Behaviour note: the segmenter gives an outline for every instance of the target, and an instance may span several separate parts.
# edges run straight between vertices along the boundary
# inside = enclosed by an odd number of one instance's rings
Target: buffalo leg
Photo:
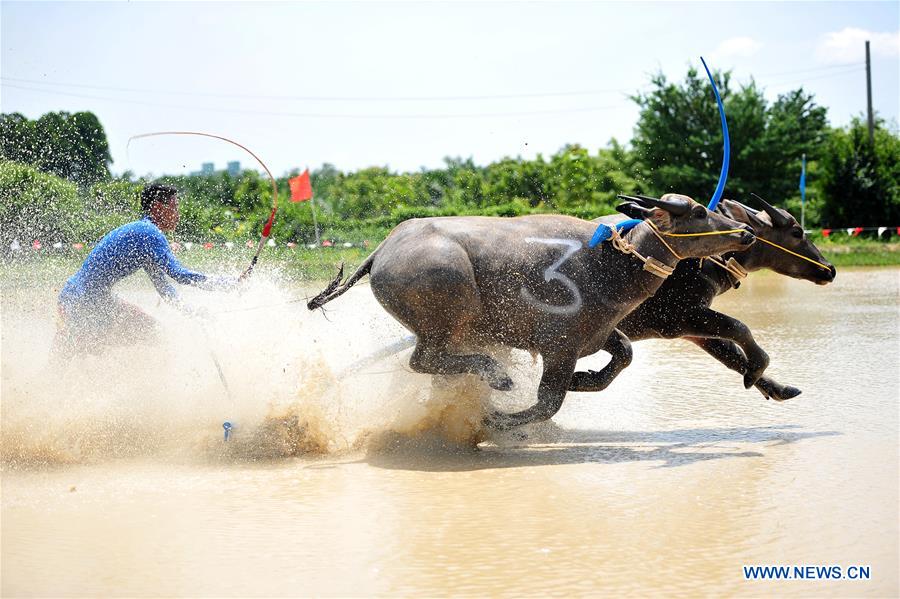
[[[742,350],[733,342],[721,339],[711,338],[686,337],[691,341],[729,368],[736,371],[742,375],[746,373],[748,366],[747,359]],[[802,392],[795,387],[781,384],[769,377],[762,376],[754,386],[768,399],[770,398],[781,401],[795,397]]]
[[[481,376],[491,387],[497,390],[505,391],[512,388],[513,382],[499,362],[484,354],[454,354],[449,352],[447,344],[436,339],[423,337],[419,339],[408,363],[415,372],[444,375],[465,374],[473,374]]]
[[[573,375],[568,390],[578,392],[596,392],[604,390],[618,375],[622,371],[630,365],[633,357],[631,342],[620,330],[614,329],[601,350],[611,354],[611,360],[601,371],[576,371]]]
[[[734,341],[743,351],[747,359],[746,369],[744,373],[744,386],[749,389],[759,380],[769,363],[768,355],[755,341],[749,328],[746,324],[734,318],[708,308],[703,308],[695,312],[690,313],[683,323],[682,335],[694,337],[719,338]]]
[[[538,400],[535,405],[527,409],[510,414],[494,411],[485,418],[485,425],[498,430],[505,430],[531,423],[550,419],[558,412],[561,407],[571,380],[577,357],[572,356],[549,358],[544,355],[544,362],[543,374],[538,390]]]

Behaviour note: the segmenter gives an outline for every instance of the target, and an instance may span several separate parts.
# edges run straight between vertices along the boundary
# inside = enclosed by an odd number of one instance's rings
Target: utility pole
[[[870,144],[874,145],[874,121],[872,103],[871,65],[870,54],[870,43],[867,39],[865,43],[866,69],[867,87],[868,124],[868,128]]]

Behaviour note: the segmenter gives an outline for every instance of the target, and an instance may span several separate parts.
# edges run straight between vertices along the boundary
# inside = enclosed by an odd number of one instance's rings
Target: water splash
[[[41,467],[146,456],[167,460],[259,460],[383,450],[402,443],[425,450],[431,447],[472,449],[490,436],[480,423],[492,390],[475,376],[433,377],[408,370],[409,350],[384,358],[359,371],[346,371],[346,366],[402,338],[407,333],[380,308],[365,287],[347,297],[330,321],[289,302],[303,293],[271,272],[254,280],[240,297],[185,289],[186,299],[216,315],[209,323],[192,320],[159,302],[151,290],[129,281],[116,291],[123,299],[140,307],[157,322],[156,340],[80,356],[59,364],[47,363],[54,332],[55,290],[46,283],[3,294],[2,429],[0,433],[0,465],[4,469]],[[532,371],[526,358],[517,373],[521,391],[504,398],[529,402]],[[212,355],[220,361],[233,401],[218,376]],[[235,423],[230,441],[222,441],[223,421]],[[268,307],[260,310],[245,309],[255,305]]]

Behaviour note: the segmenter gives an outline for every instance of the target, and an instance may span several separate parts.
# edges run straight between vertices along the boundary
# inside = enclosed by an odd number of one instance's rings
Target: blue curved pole
[[[715,82],[713,77],[702,56],[701,61],[711,83],[720,115],[724,144],[723,161],[719,178],[718,183],[712,198],[708,205],[708,210],[715,210],[723,194],[724,188],[726,183],[730,160],[730,142],[725,112],[723,104]]]

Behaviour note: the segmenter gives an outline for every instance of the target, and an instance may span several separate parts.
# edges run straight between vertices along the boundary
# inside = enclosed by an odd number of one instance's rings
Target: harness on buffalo
[[[701,266],[706,259],[724,270],[734,278],[733,285],[734,288],[738,288],[742,280],[748,276],[749,272],[740,265],[734,257],[729,258],[728,262],[724,262],[719,256],[710,256],[701,259]]]
[[[595,239],[601,238],[610,240],[613,247],[622,253],[633,255],[644,264],[643,270],[661,278],[665,279],[674,272],[674,268],[667,265],[652,256],[644,256],[637,251],[636,247],[622,236],[618,226],[605,226],[606,231],[592,239],[590,246],[596,245]],[[671,254],[679,261],[684,259],[663,237],[693,237],[719,235],[723,235],[743,232],[743,229],[732,229],[721,231],[716,231],[693,233],[670,233],[660,231],[651,220],[643,220],[636,223],[649,225],[650,230]],[[727,264],[718,262],[721,266],[739,278],[745,277],[748,273],[732,258]],[[626,228],[629,230],[638,225],[633,225]]]
[[[625,254],[629,254],[634,256],[644,264],[643,269],[648,272],[663,279],[665,279],[674,272],[673,268],[650,256],[645,257],[637,251],[636,247],[625,239],[620,233],[616,227],[610,227],[610,234],[609,238],[612,246],[617,250]]]

